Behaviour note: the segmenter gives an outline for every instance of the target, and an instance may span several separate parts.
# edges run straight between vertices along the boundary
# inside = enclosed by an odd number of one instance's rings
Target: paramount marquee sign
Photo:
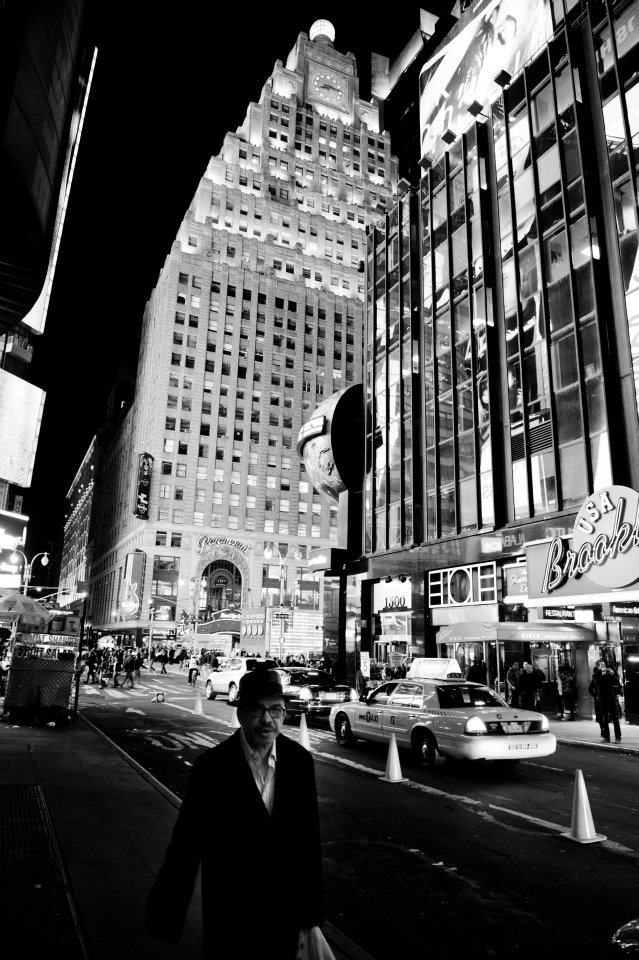
[[[620,590],[639,583],[639,494],[630,488],[622,486],[611,486],[596,492],[581,507],[574,525],[572,538],[559,537],[527,545],[528,598],[556,599],[571,596],[577,597]]]
[[[234,539],[223,537],[213,537],[203,535],[198,538],[197,545],[196,554],[201,554],[205,548],[214,547],[224,547],[236,549],[245,554],[249,549],[251,545]]]

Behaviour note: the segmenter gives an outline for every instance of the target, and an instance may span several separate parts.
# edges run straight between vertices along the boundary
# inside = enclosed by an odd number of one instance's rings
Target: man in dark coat
[[[601,713],[601,723],[602,737],[605,742],[610,742],[610,722],[613,723],[616,744],[621,742],[621,731],[619,719],[618,696],[620,689],[620,684],[616,672],[603,663],[595,680],[596,688],[596,694]]]
[[[300,929],[323,923],[323,888],[318,810],[313,761],[309,752],[280,733],[285,713],[281,681],[276,671],[261,669],[245,674],[240,681],[238,707],[240,730],[219,745],[201,754],[193,767],[169,848],[147,904],[147,929],[150,936],[174,942],[179,940],[192,894],[198,868],[201,862],[205,958],[295,960]],[[280,900],[285,862],[292,842],[301,880],[287,886],[286,897]]]
[[[535,675],[531,664],[525,662],[523,666],[523,670],[519,677],[517,691],[518,701],[520,708],[530,710],[536,710],[537,692],[539,687],[539,683],[538,679]]]

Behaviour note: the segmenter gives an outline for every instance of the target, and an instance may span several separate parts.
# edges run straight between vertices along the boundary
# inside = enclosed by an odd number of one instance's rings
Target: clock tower
[[[333,25],[328,20],[318,20],[312,26],[309,32],[310,43],[307,49],[307,57],[305,75],[307,101],[328,106],[344,113],[351,113],[353,89],[353,68],[348,59],[350,55],[343,55],[336,52],[333,47],[335,32]]]

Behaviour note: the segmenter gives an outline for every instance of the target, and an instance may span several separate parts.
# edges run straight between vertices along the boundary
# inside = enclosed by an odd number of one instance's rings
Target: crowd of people
[[[188,669],[188,684],[194,686],[203,666],[213,671],[220,666],[226,654],[220,651],[153,646],[146,656],[142,648],[129,647],[93,649],[83,656],[79,669],[85,683],[99,683],[102,689],[110,684],[114,687],[141,684],[141,669],[146,668],[151,672],[167,673],[167,664],[179,665],[180,669]],[[612,723],[616,743],[621,743],[620,706],[621,683],[617,672],[600,659],[594,669],[588,690],[594,701],[596,721],[600,728],[602,741],[611,742],[610,727]],[[539,667],[525,661],[512,663],[506,674],[506,698],[509,706],[532,710],[542,710],[542,690],[547,677]],[[564,662],[558,669],[556,677],[556,719],[577,720],[578,694],[574,668]],[[359,694],[365,694],[367,689],[385,681],[405,678],[409,662],[405,659],[393,665],[372,660],[370,664],[370,677],[365,679],[359,667],[354,681]],[[279,666],[321,669],[335,676],[336,664],[328,654],[318,655],[290,654],[280,660],[275,655],[268,658]],[[487,680],[487,666],[483,660],[475,660],[467,671],[466,680],[485,684]],[[234,655],[260,658],[260,654],[237,649]]]
[[[513,662],[506,673],[507,699],[510,706],[533,710],[541,710],[542,692],[546,677],[544,671],[528,662]],[[577,685],[573,667],[564,662],[558,669],[556,677],[556,719],[563,720],[567,714],[570,721],[576,720],[577,702]]]

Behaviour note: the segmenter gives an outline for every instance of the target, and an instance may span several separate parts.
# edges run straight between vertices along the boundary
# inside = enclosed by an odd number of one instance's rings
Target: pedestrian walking
[[[153,645],[150,650],[149,657],[149,668],[150,672],[155,672],[153,664],[156,660],[156,651]]]
[[[523,665],[523,670],[519,677],[517,689],[517,694],[518,704],[521,709],[535,710],[538,698],[538,692],[540,689],[540,682],[537,676],[536,676],[530,663],[525,662]]]
[[[84,683],[96,683],[96,674],[97,660],[96,656],[95,651],[90,651],[87,660],[87,677]]]
[[[141,651],[139,649],[135,656],[135,678],[138,682],[138,684],[141,684],[141,669],[143,665],[144,659]]]
[[[199,671],[198,669],[199,663],[197,656],[193,653],[189,659],[188,670],[188,684],[191,686],[195,686],[195,682],[197,678]]]
[[[466,679],[469,681],[485,685],[487,680],[487,666],[484,660],[474,660],[468,671]]]
[[[167,674],[166,666],[168,657],[166,651],[162,651],[158,658],[161,665],[161,674]]]
[[[598,683],[600,675],[607,669],[604,660],[599,660],[595,665],[589,686],[588,691],[593,698],[595,711],[595,719],[600,727],[601,738],[605,740],[604,724],[603,719],[603,715],[599,693],[599,688]],[[609,738],[609,727],[606,725],[607,732]]]
[[[100,679],[101,689],[105,689],[108,685],[108,681],[113,674],[113,662],[110,654],[107,652],[102,659],[100,670]]]
[[[538,666],[534,665],[532,670],[535,681],[534,690],[535,688],[535,709],[540,710],[543,690],[543,685],[546,681],[546,677],[544,672]]]
[[[516,661],[509,668],[506,675],[507,693],[507,701],[510,706],[514,708],[519,706],[517,691],[521,672],[520,663]]]
[[[133,654],[129,653],[124,662],[125,677],[122,686],[124,687],[128,681],[132,689],[135,685],[134,678],[134,673],[137,661]]]
[[[241,728],[223,742],[199,755],[189,776],[186,791],[165,859],[147,903],[146,922],[149,935],[174,943],[180,939],[200,863],[205,958],[295,960],[300,932],[323,922],[323,889],[318,809],[312,754],[280,732],[284,721],[284,695],[278,672],[259,668],[244,675],[240,680],[237,715]],[[257,892],[268,877],[281,880],[282,853],[294,836],[297,862],[304,864],[304,883],[293,884],[287,889],[285,906],[276,906],[272,885],[267,896]],[[196,839],[203,823],[243,825],[239,830],[219,830],[210,842],[198,843]],[[256,893],[247,895],[241,928],[237,924],[237,893],[252,885]]]
[[[577,686],[572,667],[565,665],[561,673],[563,708],[569,715],[569,720],[573,722],[576,718],[576,711],[578,695]]]
[[[620,689],[619,679],[615,670],[608,668],[604,664],[603,669],[600,667],[596,681],[596,691],[601,717],[600,723],[602,734],[602,739],[606,742],[610,743],[610,722],[612,722],[615,736],[615,743],[621,743],[621,731],[619,719],[620,715],[618,696]]]

